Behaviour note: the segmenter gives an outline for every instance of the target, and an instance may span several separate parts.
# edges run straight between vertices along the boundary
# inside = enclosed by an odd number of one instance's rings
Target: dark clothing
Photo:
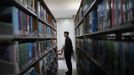
[[[68,55],[66,56],[71,56],[73,52],[72,42],[70,38],[68,36],[65,40],[65,45],[64,52],[65,56]]]
[[[73,53],[72,41],[71,40],[68,36],[65,40],[65,46],[64,51],[65,59],[68,70],[68,75],[72,75],[72,69],[71,56]]]

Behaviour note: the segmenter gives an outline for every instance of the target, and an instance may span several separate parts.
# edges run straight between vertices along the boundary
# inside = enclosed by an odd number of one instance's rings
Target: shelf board
[[[5,61],[0,59],[0,62],[7,64],[14,65],[15,67],[15,64],[11,62]]]
[[[55,40],[58,38],[49,37],[51,38],[47,37],[27,37],[21,36],[17,36],[13,38],[15,39],[13,40],[52,40],[50,39]]]
[[[76,36],[76,38],[90,37],[93,36],[103,34],[112,34],[121,33],[134,31],[134,25],[130,23],[128,24],[126,24],[119,26],[111,28],[105,30],[99,31],[94,32],[85,34],[80,36]]]
[[[48,38],[40,37],[37,39],[42,40],[56,40],[58,38]]]
[[[28,66],[27,68],[22,71],[21,72],[19,75],[22,75],[27,71],[34,65],[42,59],[52,51],[53,50],[51,50],[47,52],[35,61]]]
[[[82,50],[84,49],[82,49],[78,46],[76,45],[77,48],[79,48],[79,51],[82,52],[83,56],[84,54],[86,58],[90,61],[91,61],[95,64],[105,72],[109,75],[112,75],[111,72],[110,72],[105,69],[94,59],[90,57],[87,53]]]
[[[98,0],[94,0],[93,2],[87,10],[86,12],[82,18],[77,24],[75,27],[75,29],[81,24],[85,17],[85,16],[89,14],[90,11],[91,13],[91,11],[95,6],[98,2]]]
[[[57,40],[57,38],[51,37],[31,37],[23,36],[19,36],[7,35],[0,35],[0,39],[1,41],[6,40]]]
[[[0,35],[0,40],[10,40],[14,38],[14,36],[12,35]]]
[[[84,38],[84,35],[78,35],[80,36],[75,36],[75,38]]]
[[[39,38],[37,37],[33,37],[21,36],[16,36],[15,35],[14,40],[18,41],[22,41],[20,40],[24,41],[28,40],[28,41],[32,40],[35,41]]]

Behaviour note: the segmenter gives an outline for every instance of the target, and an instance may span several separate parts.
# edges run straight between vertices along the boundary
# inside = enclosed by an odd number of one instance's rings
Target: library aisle
[[[66,70],[67,72],[66,62],[65,64],[65,59],[59,59],[58,62],[58,70],[57,75],[65,75]],[[73,58],[72,61],[72,66],[73,70],[72,75],[78,75],[77,72],[76,66],[76,62]]]
[[[58,57],[58,55],[66,54],[65,55],[70,65],[70,61],[69,54],[74,53],[74,60],[72,57],[72,66],[73,70],[72,75],[134,75],[134,0],[0,0],[0,75],[66,75],[65,73],[67,70],[66,63],[64,57]],[[62,54],[58,54],[59,51]]]

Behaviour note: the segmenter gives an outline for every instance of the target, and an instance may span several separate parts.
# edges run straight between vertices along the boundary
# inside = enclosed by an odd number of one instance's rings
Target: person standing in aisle
[[[62,54],[64,50],[64,55],[66,63],[68,70],[66,73],[66,75],[72,75],[72,66],[71,57],[73,54],[73,49],[72,42],[69,36],[69,32],[67,31],[64,32],[64,37],[66,38],[65,41],[65,46],[60,50]]]

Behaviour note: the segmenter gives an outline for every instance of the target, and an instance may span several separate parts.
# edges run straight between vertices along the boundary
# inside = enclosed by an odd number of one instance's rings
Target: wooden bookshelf
[[[0,40],[9,40],[14,39],[14,36],[12,35],[0,35]]]
[[[131,65],[125,62],[133,63],[132,59],[130,59],[126,60],[125,56],[121,56],[127,54],[128,54],[128,58],[132,58],[129,55],[133,55],[126,52],[124,51],[132,52],[131,51],[132,47],[133,49],[134,41],[134,34],[133,36],[134,28],[134,19],[133,15],[134,11],[131,8],[133,8],[134,7],[129,8],[123,8],[130,4],[133,5],[133,4],[130,0],[130,2],[125,1],[125,4],[123,1],[111,0],[92,0],[94,1],[86,0],[82,0],[81,3],[81,4],[77,13],[74,21],[76,22],[75,25],[76,37],[75,35],[76,41],[76,48],[78,49],[77,60],[78,60],[77,65],[80,67],[80,71],[85,69],[82,69],[81,66],[82,64],[85,68],[88,66],[83,65],[84,63],[79,64],[79,60],[82,60],[82,58],[84,58],[83,60],[88,60],[90,61],[103,71],[107,73],[106,75],[117,75],[121,74],[121,73],[125,75],[130,74],[134,74],[132,71],[127,71],[125,70],[129,68],[125,67],[128,66],[130,67]],[[122,8],[119,8],[118,4],[120,4]],[[125,10],[129,10],[128,12],[124,11],[121,11],[125,9]],[[89,49],[91,48],[91,50],[85,50],[86,48]],[[127,33],[131,35],[124,35],[122,34],[127,34]],[[99,54],[103,57],[98,57],[99,55]],[[118,64],[124,64],[119,66]],[[89,2],[90,3],[85,3],[85,2]],[[95,47],[95,52],[93,52],[94,50]],[[110,51],[111,51],[111,55],[110,56]],[[118,70],[120,67],[120,71]],[[104,49],[102,48],[103,46],[104,48]],[[95,55],[98,54],[98,56]],[[88,74],[89,73],[85,74],[88,75]],[[129,13],[131,12],[132,14]],[[93,42],[98,42],[96,43]],[[120,54],[119,52],[120,49]],[[95,74],[90,74],[93,75]],[[96,45],[97,43],[97,47]],[[103,52],[104,50],[104,54]]]
[[[0,36],[0,44],[4,44],[4,47],[6,44],[8,48],[9,47],[11,43],[11,47],[13,42],[13,47],[14,49],[16,45],[18,49],[15,49],[15,51],[18,51],[19,49],[18,45],[19,46],[21,46],[22,43],[24,47],[28,47],[26,48],[30,50],[36,51],[33,49],[29,49],[30,46],[35,47],[37,47],[39,44],[41,47],[42,43],[44,46],[44,42],[47,43],[52,43],[48,45],[50,46],[49,51],[48,49],[44,51],[44,52],[40,54],[41,51],[39,51],[39,54],[31,55],[31,58],[29,54],[24,58],[27,59],[22,61],[26,63],[21,65],[24,65],[24,68],[23,66],[19,65],[23,62],[19,60],[20,56],[22,58],[23,55],[17,56],[13,56],[16,58],[19,58],[14,61],[18,60],[21,62],[14,63],[6,62],[0,59],[0,62],[4,62],[6,64],[11,66],[9,67],[13,69],[10,71],[14,72],[12,74],[16,73],[15,70],[16,72],[14,65],[17,65],[17,68],[21,68],[22,67],[22,71],[21,69],[18,75],[23,75],[28,72],[29,72],[30,69],[34,67],[35,69],[34,65],[38,63],[42,60],[44,60],[43,58],[53,51],[53,49],[58,45],[53,45],[55,44],[55,40],[57,40],[55,32],[56,33],[57,31],[55,27],[54,27],[56,23],[56,19],[55,18],[51,12],[46,5],[44,1],[45,0],[31,0],[30,2],[34,4],[28,6],[28,4],[30,4],[23,0],[19,0],[23,2],[22,3],[17,0],[0,0],[0,6],[3,7],[16,7],[13,9],[14,8],[10,8],[10,15],[9,13],[11,19],[10,23],[4,23],[7,21],[2,21],[1,23],[4,29],[0,31],[2,32],[6,32],[6,29],[9,29],[4,27],[8,26],[6,27],[11,27],[9,31],[11,31],[11,33],[1,33]],[[41,7],[43,7],[43,11],[45,11],[47,12],[42,14],[45,16],[43,18],[49,14],[50,17],[52,17],[48,24],[47,22],[49,18],[46,18],[46,21],[41,18],[43,17],[39,17],[38,13],[37,13],[38,9],[38,5],[37,2],[40,2]],[[40,22],[45,25],[49,27],[48,31],[47,28],[44,27],[45,32],[38,29],[39,24],[38,23]],[[13,26],[18,26],[18,31],[21,31],[17,33],[23,33],[19,35],[15,33],[15,27]],[[12,15],[16,16],[13,14],[12,14],[13,12],[18,13],[16,17],[17,19],[21,19],[19,21],[15,19],[14,18]],[[53,60],[52,62],[48,62],[50,66],[52,66],[54,62]],[[43,36],[42,33],[47,33],[47,37],[45,34]],[[6,72],[1,72],[5,75],[7,75]],[[17,24],[13,23],[16,21],[18,21],[18,22]],[[29,64],[29,61],[32,60],[32,63]],[[13,54],[16,54],[17,53],[17,52]],[[49,59],[52,60],[53,58]],[[57,61],[56,59],[55,64]],[[21,16],[25,15],[24,16],[24,17]],[[43,12],[38,12],[41,13]],[[25,22],[27,23],[22,23]],[[9,70],[8,68],[7,71]],[[25,3],[26,2],[26,6]],[[19,10],[19,14],[18,12]],[[26,20],[28,20],[27,22]],[[40,35],[41,33],[41,37]],[[29,42],[29,46],[28,44]],[[37,55],[37,59],[36,57]],[[2,71],[4,70],[0,70]],[[5,14],[4,15],[5,17]],[[3,15],[2,16],[3,18]],[[4,26],[5,25],[7,26]],[[17,32],[17,29],[16,30]],[[47,40],[49,41],[46,41]],[[38,56],[39,55],[41,56]],[[30,58],[32,59],[29,59]],[[3,68],[0,68],[1,69]],[[24,20],[25,19],[25,21]]]
[[[52,37],[53,38],[41,37],[15,37],[14,40],[56,40],[58,38],[54,38]]]

